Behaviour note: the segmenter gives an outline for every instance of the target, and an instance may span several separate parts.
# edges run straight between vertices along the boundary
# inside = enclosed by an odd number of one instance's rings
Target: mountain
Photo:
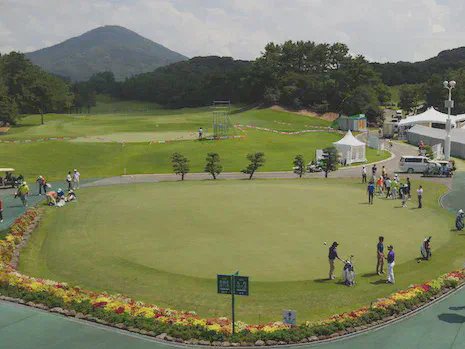
[[[72,38],[54,46],[25,54],[32,62],[50,73],[70,78],[74,81],[83,81],[88,79],[94,74],[99,72],[112,71],[118,81],[134,75],[152,71],[160,67],[188,59],[186,57],[150,40],[143,37],[134,32],[119,26],[105,26],[87,32],[80,36]]]
[[[454,49],[442,51],[435,57],[423,61],[411,63],[409,62],[385,63],[374,63],[372,64],[376,71],[381,74],[381,77],[384,83],[388,85],[413,84],[426,82],[432,75],[437,74],[444,77],[448,70],[457,69],[465,66],[465,47],[460,47]]]

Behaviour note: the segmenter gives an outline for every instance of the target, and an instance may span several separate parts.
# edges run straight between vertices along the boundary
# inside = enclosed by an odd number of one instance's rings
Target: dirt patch
[[[322,114],[319,114],[315,112],[308,109],[294,110],[275,105],[270,108],[270,109],[278,111],[286,112],[300,115],[314,117],[326,120],[331,122],[335,120],[339,117],[338,113],[334,113],[330,112]]]
[[[192,140],[198,138],[198,132],[190,132],[182,131],[180,132],[138,132],[116,133],[99,136],[80,137],[76,139],[72,140],[72,142],[102,142],[106,143],[111,142],[127,143],[150,142],[168,141],[181,140]]]

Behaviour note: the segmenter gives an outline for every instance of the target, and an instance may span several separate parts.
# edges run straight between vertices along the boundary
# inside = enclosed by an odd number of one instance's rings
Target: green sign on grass
[[[217,286],[218,294],[232,294],[232,275],[217,275]]]
[[[246,276],[240,276],[238,271],[231,275],[217,274],[217,294],[232,294],[232,330],[233,336],[235,333],[235,304],[234,295],[249,296],[249,278]]]

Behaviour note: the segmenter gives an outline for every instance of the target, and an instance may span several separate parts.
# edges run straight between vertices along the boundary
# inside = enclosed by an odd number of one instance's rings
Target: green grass
[[[13,167],[28,179],[34,179],[40,174],[46,176],[50,180],[62,180],[68,171],[78,167],[84,178],[98,178],[123,174],[125,167],[128,174],[145,173],[171,173],[170,157],[175,152],[181,152],[191,160],[191,172],[203,172],[205,156],[209,152],[218,152],[221,156],[225,171],[240,171],[248,164],[245,158],[248,153],[262,151],[266,153],[267,161],[264,171],[291,170],[293,157],[298,154],[303,154],[309,163],[314,157],[316,149],[328,147],[342,136],[331,133],[312,133],[300,135],[281,135],[255,130],[248,130],[248,136],[242,139],[200,142],[195,140],[178,141],[171,143],[150,145],[148,141],[141,143],[126,143],[124,147],[120,144],[81,142],[49,141],[38,143],[0,144],[1,167]],[[120,134],[134,134],[135,139],[140,135],[153,132],[154,139],[164,139],[164,135],[196,132],[201,126],[207,132],[211,124],[212,115],[209,108],[198,108],[173,111],[154,109],[151,113],[72,115],[46,115],[46,125],[40,125],[40,116],[35,115],[27,117],[0,139],[33,139],[45,137],[76,136],[114,136]],[[298,130],[304,129],[306,125],[329,125],[325,120],[277,111],[252,109],[248,112],[230,115],[233,123],[251,124],[275,129]],[[375,151],[367,149],[367,157],[370,162],[388,158],[388,153],[384,153],[381,157],[377,157]],[[283,125],[273,122],[279,120],[293,125]]]
[[[454,219],[453,215],[439,208],[437,200],[447,189],[437,184],[425,181],[425,209],[413,209],[416,203],[411,201],[408,209],[401,209],[399,201],[377,199],[374,206],[366,205],[365,187],[354,180],[329,180],[216,181],[146,184],[80,190],[78,203],[68,205],[63,209],[48,208],[45,218],[22,253],[20,270],[26,274],[69,282],[95,290],[121,293],[162,306],[195,311],[204,316],[230,316],[230,298],[216,294],[215,277],[217,273],[230,273],[238,269],[242,275],[250,275],[250,297],[237,297],[237,319],[255,323],[280,320],[283,309],[296,309],[299,321],[314,320],[359,307],[411,284],[426,281],[461,265],[464,259],[462,251],[463,237],[450,232]],[[340,242],[339,252],[341,256],[355,255],[357,286],[348,288],[335,281],[325,281],[328,272],[327,249],[322,243]],[[396,286],[388,285],[373,273],[376,264],[375,249],[377,237],[382,234],[386,237],[386,244],[393,244],[397,253]],[[433,235],[433,260],[417,265],[420,244],[427,235]],[[337,264],[337,276],[341,275],[342,264]],[[421,183],[413,181],[414,189]]]

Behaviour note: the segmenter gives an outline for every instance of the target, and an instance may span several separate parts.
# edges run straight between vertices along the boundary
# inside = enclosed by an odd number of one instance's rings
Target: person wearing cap
[[[432,256],[430,244],[431,242],[431,238],[432,238],[431,236],[425,239],[424,238],[421,248],[421,253],[423,257],[425,260],[429,260],[431,257]]]
[[[19,196],[22,202],[24,207],[28,207],[28,202],[29,188],[27,184],[28,183],[24,181],[19,188],[17,192],[17,196]]]
[[[377,262],[376,271],[377,275],[385,274],[384,273],[384,257],[385,259],[384,250],[384,238],[385,237],[381,236],[379,237],[379,241],[377,245]]]
[[[77,169],[75,169],[73,175],[73,184],[72,188],[73,190],[77,190],[79,189],[80,179],[80,174]]]
[[[373,201],[375,189],[375,184],[374,186],[373,182],[370,182],[367,188],[368,196],[368,201],[369,204],[373,204]]]
[[[456,220],[456,229],[460,231],[464,228],[464,212],[461,208],[458,212]]]
[[[367,170],[365,165],[363,165],[362,168],[362,184],[368,183],[367,182]]]
[[[392,245],[389,245],[388,248],[389,252],[386,258],[387,260],[387,283],[394,284],[395,282],[394,274],[395,258],[395,253]]]
[[[48,194],[47,193],[47,191],[46,180],[42,177],[44,176],[39,176],[36,181],[39,187],[39,196],[43,195],[42,194],[42,188],[44,191],[44,195]]]
[[[337,242],[333,242],[332,246],[329,249],[329,254],[328,256],[330,268],[329,275],[329,280],[333,280],[335,279],[334,272],[335,267],[334,266],[334,262],[336,258],[342,262],[344,262],[338,255],[336,249],[338,245],[338,243]]]

